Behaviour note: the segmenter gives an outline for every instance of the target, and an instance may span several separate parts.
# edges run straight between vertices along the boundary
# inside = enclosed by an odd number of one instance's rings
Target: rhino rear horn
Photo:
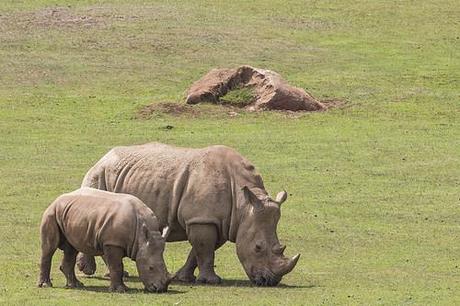
[[[278,255],[283,255],[284,251],[286,248],[286,246],[284,245],[277,245],[279,246],[275,246],[273,249],[273,253],[277,254]]]
[[[288,196],[286,191],[284,189],[283,191],[279,192],[276,197],[276,200],[275,201],[280,205],[286,200]]]

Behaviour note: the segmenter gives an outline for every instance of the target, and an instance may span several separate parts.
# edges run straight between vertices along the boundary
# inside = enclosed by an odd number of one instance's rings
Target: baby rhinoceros
[[[64,256],[60,268],[67,280],[67,287],[73,288],[84,286],[77,278],[74,270],[77,253],[82,252],[94,255],[102,255],[108,266],[111,284],[110,291],[124,292],[127,288],[123,282],[123,268],[122,257],[128,257],[135,261],[139,276],[148,292],[165,292],[172,278],[167,271],[163,258],[165,240],[160,233],[157,220],[152,211],[140,200],[133,196],[125,194],[118,194],[85,187],[58,197],[44,212],[40,229],[42,254],[38,287],[48,287],[52,286],[50,279],[51,259],[57,248],[64,250]]]

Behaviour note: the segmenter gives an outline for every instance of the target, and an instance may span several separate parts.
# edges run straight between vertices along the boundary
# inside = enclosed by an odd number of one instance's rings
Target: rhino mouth
[[[145,288],[147,292],[154,293],[163,293],[167,291],[167,287],[169,286],[158,286],[154,284],[152,284]]]
[[[250,279],[252,283],[258,286],[269,287],[278,285],[281,280],[281,277],[277,276],[271,271],[267,269],[265,269],[261,271],[256,271],[256,272],[251,275],[253,275]]]

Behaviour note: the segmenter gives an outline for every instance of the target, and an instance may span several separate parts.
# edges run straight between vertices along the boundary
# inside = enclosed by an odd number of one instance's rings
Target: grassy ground
[[[5,0],[0,2],[0,244],[0,304],[219,304],[398,305],[460,304],[460,245],[460,121],[459,90],[460,72],[458,23],[460,11],[457,1],[179,1],[21,1]],[[225,144],[235,148],[255,163],[272,195],[285,187],[291,195],[284,207],[278,235],[288,245],[287,254],[302,253],[299,265],[275,288],[250,287],[231,243],[218,250],[216,269],[226,281],[221,287],[172,285],[169,294],[151,295],[140,292],[141,284],[134,279],[127,284],[133,289],[127,295],[108,294],[102,268],[94,278],[81,278],[89,290],[66,290],[58,267],[61,254],[55,256],[52,273],[55,289],[36,289],[39,253],[38,227],[42,212],[57,195],[78,187],[86,170],[112,146],[157,141],[179,145],[199,147],[211,144]],[[242,64],[275,70],[294,85],[305,88],[320,99],[337,98],[349,101],[345,107],[295,118],[277,113],[241,113],[234,117],[217,108],[214,115],[208,106],[197,106],[198,114],[177,116],[157,113],[149,119],[136,119],[136,112],[144,105],[159,102],[181,102],[188,86],[213,67],[232,67]],[[190,247],[185,243],[168,244],[165,256],[170,271],[179,269]],[[136,274],[134,264],[128,263],[129,272]]]

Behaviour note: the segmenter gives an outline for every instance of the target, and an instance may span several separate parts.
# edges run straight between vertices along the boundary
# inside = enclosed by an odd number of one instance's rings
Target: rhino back
[[[160,229],[169,224],[172,231],[169,240],[186,240],[186,226],[195,223],[212,223],[218,227],[223,239],[226,239],[232,213],[232,207],[236,206],[235,190],[244,186],[260,188],[261,192],[264,192],[262,180],[250,162],[233,149],[223,146],[212,146],[200,149],[179,148],[167,145],[155,143],[136,146],[115,147],[98,162],[102,165],[94,175],[93,181],[103,178],[104,186],[107,190],[135,195],[154,211],[160,224]]]
[[[110,193],[98,190],[87,190],[90,188],[84,188],[60,197],[56,200],[56,216],[58,224],[62,232],[71,245],[75,247],[77,250],[88,254],[101,255],[103,250],[103,245],[110,245],[122,247],[130,254],[136,249],[137,219],[137,213],[131,196],[125,195],[113,195]]]

